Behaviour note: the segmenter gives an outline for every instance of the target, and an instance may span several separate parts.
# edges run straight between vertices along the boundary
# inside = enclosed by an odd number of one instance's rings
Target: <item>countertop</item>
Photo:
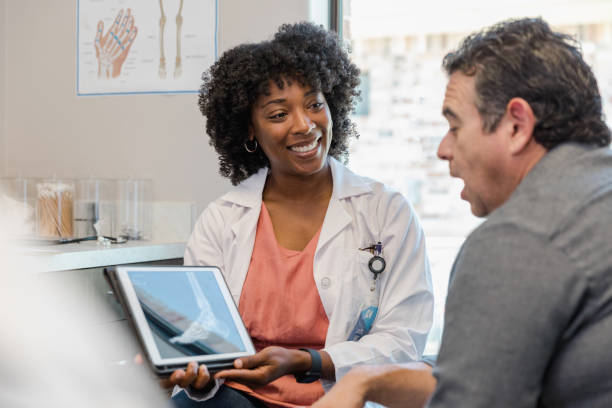
[[[37,272],[46,272],[101,267],[111,265],[156,261],[170,259],[183,258],[186,242],[138,241],[131,241],[121,244],[102,244],[95,241],[85,241],[80,243],[38,246],[31,246],[21,247],[20,254],[27,257]]]

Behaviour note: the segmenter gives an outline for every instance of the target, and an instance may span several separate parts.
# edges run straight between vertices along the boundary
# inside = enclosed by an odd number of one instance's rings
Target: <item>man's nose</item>
[[[450,160],[452,156],[450,142],[448,134],[448,132],[443,138],[440,143],[437,150],[437,155],[439,159],[444,160]]]

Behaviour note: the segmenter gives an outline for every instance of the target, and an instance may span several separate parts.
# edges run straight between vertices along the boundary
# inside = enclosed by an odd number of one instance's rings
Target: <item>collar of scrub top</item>
[[[349,170],[332,157],[328,157],[328,161],[332,174],[333,184],[332,199],[341,199],[366,193],[372,192],[372,188],[369,182]],[[266,167],[261,169],[252,176],[245,180],[221,197],[221,199],[230,202],[246,207],[257,208],[261,207],[263,190],[269,169]]]

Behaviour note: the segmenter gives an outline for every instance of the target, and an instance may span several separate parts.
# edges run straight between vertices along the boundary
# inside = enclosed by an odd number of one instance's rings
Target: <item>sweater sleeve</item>
[[[587,279],[576,272],[575,267],[565,253],[551,245],[548,240],[510,225],[497,225],[477,230],[466,242],[454,264],[447,302],[443,339],[434,373],[438,383],[429,407],[533,407],[537,404],[545,371],[565,328],[579,304],[587,286]]]

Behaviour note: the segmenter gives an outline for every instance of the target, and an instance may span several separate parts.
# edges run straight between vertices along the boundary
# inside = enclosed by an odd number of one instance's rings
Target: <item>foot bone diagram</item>
[[[158,74],[160,78],[166,78],[167,74],[166,67],[166,62],[164,48],[164,35],[167,18],[164,9],[163,0],[159,0],[161,15],[159,22],[160,36],[159,34],[160,44],[160,57]],[[182,12],[183,4],[183,0],[180,0],[179,8],[176,17],[176,25],[177,33],[176,37],[177,43],[177,52],[174,71],[174,78],[179,78],[182,74],[181,41],[181,36],[183,21]]]

